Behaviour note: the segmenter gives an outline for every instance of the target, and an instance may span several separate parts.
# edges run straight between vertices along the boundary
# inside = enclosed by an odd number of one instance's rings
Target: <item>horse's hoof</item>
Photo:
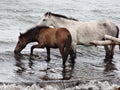
[[[33,55],[30,55],[30,59],[33,59]]]
[[[20,53],[14,53],[15,56],[22,56],[22,54]]]
[[[67,68],[66,67],[65,63],[64,65],[63,63],[63,69]]]
[[[30,57],[39,57],[39,55],[30,54]]]
[[[72,62],[71,65],[73,68],[75,64],[75,62]]]
[[[52,59],[46,59],[47,63],[48,62]]]

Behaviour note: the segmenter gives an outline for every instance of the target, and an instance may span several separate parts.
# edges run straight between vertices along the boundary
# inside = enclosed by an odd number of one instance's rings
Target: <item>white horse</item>
[[[62,15],[49,12],[46,12],[42,18],[42,19],[38,24],[38,25],[53,26],[55,28],[65,27],[66,28],[69,30],[72,36],[72,46],[75,53],[76,49],[76,45],[91,45],[90,42],[96,40],[105,40],[104,36],[107,34],[108,35],[115,36],[113,37],[118,37],[119,31],[119,30],[118,26],[114,23],[108,20],[95,21],[87,22],[82,22],[72,18],[70,18],[66,16]],[[104,46],[105,48],[106,54],[106,58],[113,58],[114,53],[114,49],[115,45],[111,45],[109,46]]]

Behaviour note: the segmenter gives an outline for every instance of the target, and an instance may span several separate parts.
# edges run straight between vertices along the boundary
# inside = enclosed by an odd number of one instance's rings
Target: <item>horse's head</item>
[[[38,24],[38,25],[47,26],[53,26],[55,28],[66,27],[69,22],[73,21],[77,21],[79,20],[69,17],[59,14],[48,12],[46,12],[39,23]]]
[[[52,22],[51,21],[51,16],[50,12],[46,12],[48,13],[45,13],[41,20],[38,24],[38,25],[45,26],[51,26]]]
[[[38,25],[45,26],[51,26],[56,27],[56,23],[57,25],[56,21],[56,17],[52,14],[54,13],[48,12],[46,12],[39,23],[38,24]]]
[[[15,54],[16,52],[16,54],[21,52],[26,46],[27,42],[26,38],[23,36],[24,35],[20,33],[20,35],[18,39],[19,39],[15,49],[14,52]]]

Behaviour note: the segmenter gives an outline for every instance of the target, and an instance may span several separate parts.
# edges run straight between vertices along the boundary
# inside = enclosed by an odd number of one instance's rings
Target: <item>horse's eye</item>
[[[46,21],[46,19],[43,19],[43,21]]]
[[[20,41],[18,41],[18,44],[20,44]]]

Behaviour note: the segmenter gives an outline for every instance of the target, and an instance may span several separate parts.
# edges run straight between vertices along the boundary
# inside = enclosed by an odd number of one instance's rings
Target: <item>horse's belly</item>
[[[54,48],[58,48],[58,45],[55,43],[49,43],[45,45],[47,46],[45,47]]]
[[[103,40],[103,35],[99,36],[100,35],[82,35],[84,36],[80,35],[82,36],[79,35],[78,39],[78,43],[77,44],[90,45],[90,42],[96,40]]]

